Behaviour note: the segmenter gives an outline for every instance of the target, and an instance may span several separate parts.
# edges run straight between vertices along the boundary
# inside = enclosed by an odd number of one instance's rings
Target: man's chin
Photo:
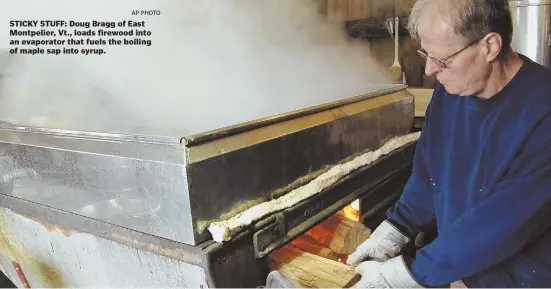
[[[462,96],[464,96],[468,95],[468,92],[457,88],[457,87],[450,86],[445,84],[442,84],[447,92],[450,94]]]
[[[447,92],[450,94],[457,94],[455,93],[459,92],[455,87],[447,85],[448,84],[443,83],[442,84]]]

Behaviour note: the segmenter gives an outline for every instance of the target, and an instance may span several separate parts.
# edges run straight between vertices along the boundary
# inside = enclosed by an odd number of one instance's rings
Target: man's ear
[[[498,33],[492,32],[490,32],[483,38],[482,42],[485,48],[485,53],[486,59],[489,63],[490,62],[496,59],[501,51],[503,42],[501,37]]]

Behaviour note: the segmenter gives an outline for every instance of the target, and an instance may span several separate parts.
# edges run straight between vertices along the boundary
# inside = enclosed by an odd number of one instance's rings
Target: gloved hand
[[[382,262],[396,256],[403,246],[409,241],[409,237],[404,235],[389,222],[386,220],[380,224],[367,240],[358,246],[353,254],[350,255],[346,262],[349,265],[356,266],[369,257],[373,260]]]
[[[362,275],[362,278],[352,287],[355,288],[423,288],[412,276],[402,256],[398,256],[384,262],[368,261],[362,263],[355,268],[356,273]]]

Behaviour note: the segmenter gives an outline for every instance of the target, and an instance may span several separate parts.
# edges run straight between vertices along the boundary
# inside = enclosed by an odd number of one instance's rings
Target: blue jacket
[[[410,264],[411,274],[424,286],[444,286],[456,280],[462,280],[469,287],[551,287],[551,71],[521,55],[524,62],[519,71],[505,88],[495,96],[487,100],[482,100],[472,96],[460,96],[447,93],[441,84],[436,85],[432,99],[426,112],[425,124],[415,152],[413,173],[400,199],[387,213],[388,220],[412,237],[436,224],[439,233],[435,240],[417,252]]]

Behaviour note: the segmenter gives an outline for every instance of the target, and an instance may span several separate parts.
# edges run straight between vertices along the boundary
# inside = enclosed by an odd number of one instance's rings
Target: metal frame
[[[187,146],[192,146],[217,139],[241,133],[262,127],[277,123],[324,111],[350,104],[370,99],[375,97],[400,91],[406,89],[407,85],[396,84],[396,86],[357,96],[312,107],[260,119],[235,125],[188,136],[182,138],[181,142]]]
[[[225,288],[254,287],[263,285],[269,272],[265,259],[267,254],[285,245],[294,239],[350,203],[357,198],[364,199],[395,199],[411,174],[412,165],[416,142],[414,142],[390,154],[371,165],[357,171],[328,190],[289,209],[279,214],[270,216],[256,223],[233,238],[227,244],[212,243],[204,248],[205,254],[204,268],[208,278],[207,282],[209,286]],[[386,203],[383,208],[378,204],[361,201],[363,211],[384,213],[386,208],[393,203]],[[366,223],[374,224],[378,215],[366,216]],[[260,240],[260,236],[266,236],[266,239]],[[260,246],[265,246],[264,250],[260,250]],[[281,229],[286,232],[283,236]]]
[[[317,224],[358,198],[365,200],[383,199],[395,196],[396,187],[402,186],[409,176],[416,142],[412,142],[402,148],[382,157],[372,164],[360,169],[349,175],[327,190],[284,211],[264,218],[236,236],[230,241],[223,244],[207,241],[196,246],[192,246],[128,229],[123,227],[3,194],[0,194],[0,201],[3,206],[23,215],[41,220],[68,230],[74,229],[143,250],[183,262],[202,267],[205,271],[208,285],[212,287],[255,287],[264,282],[268,273],[264,258],[267,254],[285,245]],[[368,207],[362,200],[363,208],[380,208],[380,204],[369,202]]]
[[[17,126],[0,124],[0,193],[10,196],[71,212],[148,234],[195,246],[209,239],[208,224],[225,219],[259,203],[270,200],[306,183],[333,166],[364,152],[377,149],[391,138],[410,133],[413,126],[413,97],[402,84],[391,88],[271,118],[240,125],[204,135],[210,141],[181,144],[179,138],[127,134],[91,132]]]

